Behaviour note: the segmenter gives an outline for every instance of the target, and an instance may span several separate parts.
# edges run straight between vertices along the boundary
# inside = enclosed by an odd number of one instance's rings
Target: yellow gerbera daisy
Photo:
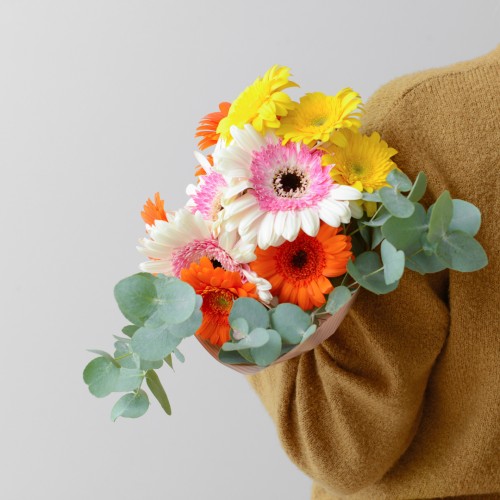
[[[354,187],[360,191],[372,192],[388,185],[386,179],[389,172],[398,166],[390,159],[398,152],[394,149],[389,147],[387,143],[383,141],[378,133],[374,132],[369,136],[348,130],[342,132],[346,140],[346,145],[342,147],[331,143],[325,146],[329,154],[324,155],[322,161],[324,165],[335,165],[330,172],[332,179],[337,183]],[[365,202],[365,209],[369,216],[373,214],[375,207],[374,202]]]
[[[228,144],[231,140],[230,128],[234,125],[240,128],[247,124],[251,124],[257,131],[264,133],[268,128],[275,129],[280,126],[279,117],[286,116],[288,112],[294,105],[291,99],[283,90],[290,87],[299,86],[293,82],[289,81],[290,73],[290,68],[275,65],[266,72],[262,78],[257,78],[254,83],[245,89],[231,105],[227,117],[221,120],[216,131]]]
[[[294,109],[288,113],[286,117],[282,119],[277,134],[283,137],[285,145],[288,141],[297,142],[301,141],[308,145],[318,141],[325,142],[329,141],[336,130],[343,128],[348,129],[357,129],[360,125],[360,112],[358,108],[362,102],[360,96],[350,88],[345,88],[334,96],[328,96],[320,92],[309,93],[302,97],[299,103],[295,103]]]

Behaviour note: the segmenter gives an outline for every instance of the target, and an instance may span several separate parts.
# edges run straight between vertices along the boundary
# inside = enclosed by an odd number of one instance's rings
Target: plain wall
[[[99,400],[90,395],[82,380],[82,369],[92,357],[85,348],[112,349],[113,337],[126,324],[113,301],[113,286],[119,279],[136,272],[141,258],[134,247],[145,230],[139,214],[145,199],[160,190],[170,210],[186,203],[185,186],[193,180],[195,141],[193,137],[198,120],[223,100],[231,100],[273,64],[289,65],[302,91],[335,92],[350,85],[366,99],[382,84],[402,74],[476,57],[493,49],[499,41],[500,9],[499,1],[313,1],[186,1],[72,0],[50,1],[0,0],[0,169],[1,235],[0,284],[1,290],[0,373],[3,384],[0,399],[0,498],[8,500],[40,499],[299,500],[310,498],[310,480],[289,462],[277,438],[271,421],[244,377],[215,363],[192,338],[181,347],[188,361],[173,373],[166,367],[159,372],[173,405],[173,416],[168,418],[154,401],[145,417],[111,423],[109,413],[116,397]]]

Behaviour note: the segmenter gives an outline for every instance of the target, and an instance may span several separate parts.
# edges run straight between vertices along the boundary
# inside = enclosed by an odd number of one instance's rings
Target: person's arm
[[[363,291],[351,312],[334,335],[314,350],[287,362],[280,363],[248,378],[259,395],[275,423],[284,449],[296,465],[328,490],[345,494],[353,493],[375,483],[382,478],[408,447],[418,426],[424,394],[429,373],[444,343],[448,329],[448,309],[426,278],[411,274],[392,295],[379,296]]]
[[[447,272],[426,276],[407,271],[396,291],[381,297],[363,290],[351,311],[335,334],[313,351],[248,377],[274,421],[283,447],[294,463],[328,491],[344,494],[354,493],[379,481],[401,456],[412,441],[419,423],[428,377],[445,341],[449,326],[449,313],[447,305]],[[390,118],[405,111],[399,106],[406,91],[403,80],[399,89],[383,88],[367,107],[365,122],[369,131],[377,130],[396,150],[418,148],[410,120],[405,131]],[[422,165],[411,165],[411,171],[404,165],[400,166],[413,178]],[[434,178],[433,191],[444,187]],[[397,162],[406,157],[403,152],[395,158]]]

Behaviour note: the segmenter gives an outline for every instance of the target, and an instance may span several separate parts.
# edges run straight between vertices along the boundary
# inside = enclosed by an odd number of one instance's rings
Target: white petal
[[[309,208],[305,208],[300,212],[301,220],[301,225],[304,232],[308,235],[312,237],[316,236],[319,230],[320,223],[319,221],[319,217],[316,210],[313,210]]]
[[[268,212],[262,220],[260,224],[260,228],[258,234],[258,238],[257,242],[259,247],[264,250],[268,248],[271,244],[273,238],[274,224],[274,220],[275,216],[273,212]]]
[[[327,205],[321,204],[323,205],[320,205],[319,215],[322,220],[332,227],[339,227],[341,222],[340,223],[340,218],[338,214],[337,214],[333,211],[329,209]]]
[[[283,233],[285,225],[286,217],[287,212],[283,211],[281,211],[276,213],[275,219],[274,228],[275,233],[281,236]]]
[[[240,232],[246,232],[248,229],[258,217],[266,215],[264,214],[266,213],[259,209],[257,204],[253,207],[252,207],[246,211],[245,216],[241,219],[239,227]]]
[[[300,228],[300,215],[295,212],[289,211],[286,218],[285,226],[282,236],[288,241],[294,241],[298,235]]]
[[[337,200],[356,200],[362,198],[362,193],[358,190],[349,186],[334,184],[330,192],[330,196]]]
[[[246,210],[251,207],[257,203],[257,201],[254,196],[250,193],[246,193],[246,194],[240,197],[228,204],[225,208],[225,218],[227,219],[240,212]]]
[[[155,273],[162,273],[168,275],[172,275],[171,263],[168,261],[156,261],[152,260],[154,261],[149,261],[141,263],[139,267],[142,271],[146,272]]]
[[[198,151],[194,151],[194,155],[196,159],[206,172],[209,173],[213,170],[211,165],[207,158],[201,153]]]
[[[238,182],[233,185],[229,186],[223,190],[221,199],[224,206],[230,203],[234,197],[238,195],[247,189],[252,188],[252,183],[246,179],[242,181]]]

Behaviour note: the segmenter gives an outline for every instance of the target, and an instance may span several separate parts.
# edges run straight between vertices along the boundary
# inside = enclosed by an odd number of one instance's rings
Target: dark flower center
[[[307,252],[304,250],[298,250],[292,257],[292,265],[297,268],[301,269],[306,265],[308,258]]]
[[[305,193],[309,185],[309,179],[305,172],[300,169],[296,166],[287,166],[276,173],[273,179],[273,185],[275,193],[279,196],[288,198],[295,197],[299,197]]]
[[[210,259],[211,262],[215,270],[215,268],[221,268],[223,267],[221,263],[216,259]]]

